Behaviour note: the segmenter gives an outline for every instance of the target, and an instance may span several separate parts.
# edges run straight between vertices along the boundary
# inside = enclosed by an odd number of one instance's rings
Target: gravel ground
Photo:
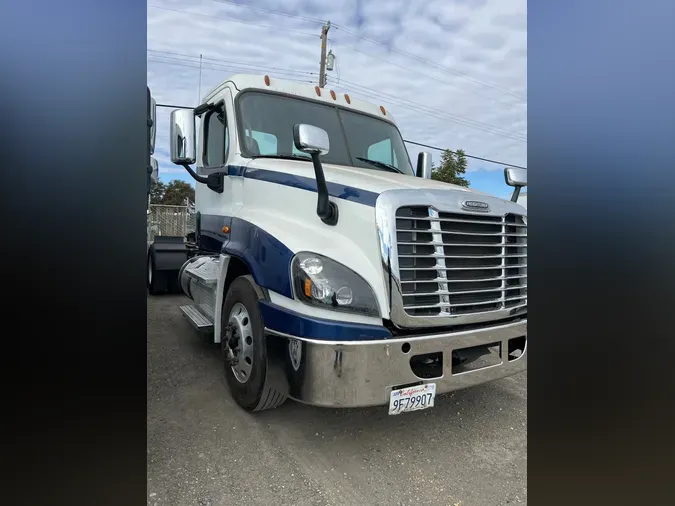
[[[386,407],[343,410],[310,407],[289,401],[278,409],[251,415],[237,407],[227,389],[217,348],[200,337],[183,316],[178,306],[187,302],[186,297],[170,295],[161,297],[148,297],[147,484],[149,505],[203,506],[238,505],[406,505],[481,506],[525,504],[527,495],[527,379],[526,372],[503,380],[438,397],[433,409],[389,417]]]

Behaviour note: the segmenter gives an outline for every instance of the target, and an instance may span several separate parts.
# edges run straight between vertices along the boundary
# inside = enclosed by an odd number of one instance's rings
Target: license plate
[[[390,393],[389,414],[394,415],[402,413],[430,408],[434,406],[435,392],[435,383],[430,383],[426,384],[395,390]]]

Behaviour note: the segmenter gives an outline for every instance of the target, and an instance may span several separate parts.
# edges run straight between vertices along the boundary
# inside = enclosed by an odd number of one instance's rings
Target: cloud
[[[527,166],[526,145],[527,118],[526,91],[526,0],[431,0],[417,4],[406,0],[348,0],[344,2],[305,0],[231,2],[227,0],[148,0],[148,83],[158,103],[194,106],[205,93],[234,73],[268,73],[276,77],[316,83],[318,79],[319,37],[322,22],[330,19],[329,45],[337,59],[336,69],[328,74],[330,88],[383,105],[392,113],[406,139],[451,149],[463,149],[470,154],[523,166]],[[184,172],[182,168],[171,165],[168,156],[168,133],[169,109],[158,109],[157,154],[161,173],[167,176]],[[503,184],[502,165],[470,160],[469,171],[494,171],[494,181]],[[413,163],[419,149],[409,145]],[[202,58],[201,85],[199,67],[199,54]],[[432,151],[434,159],[440,159],[440,152]],[[290,15],[279,15],[270,11],[281,11]]]

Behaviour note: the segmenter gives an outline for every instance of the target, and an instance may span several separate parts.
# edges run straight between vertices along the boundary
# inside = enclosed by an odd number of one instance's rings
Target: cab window
[[[218,167],[224,165],[226,161],[229,148],[229,133],[226,116],[222,107],[220,109],[206,115],[205,122],[203,163],[204,167]]]

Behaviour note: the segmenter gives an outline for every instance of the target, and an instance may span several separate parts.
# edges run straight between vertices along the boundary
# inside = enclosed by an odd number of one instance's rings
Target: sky
[[[527,31],[526,0],[347,0],[341,1],[297,0],[148,0],[148,84],[158,104],[195,106],[205,94],[234,73],[262,74],[308,83],[318,84],[321,25],[330,20],[328,47],[336,57],[335,69],[328,74],[327,88],[382,105],[392,114],[405,140],[451,149],[463,149],[467,154],[515,165],[527,167],[527,77]],[[467,176],[472,188],[508,199],[512,189],[504,184],[503,165],[469,159]],[[161,180],[179,179],[195,184],[183,168],[171,164],[168,151],[169,108],[159,108],[155,157],[158,161]],[[430,151],[437,165],[441,152],[407,144],[413,164],[420,150]]]

